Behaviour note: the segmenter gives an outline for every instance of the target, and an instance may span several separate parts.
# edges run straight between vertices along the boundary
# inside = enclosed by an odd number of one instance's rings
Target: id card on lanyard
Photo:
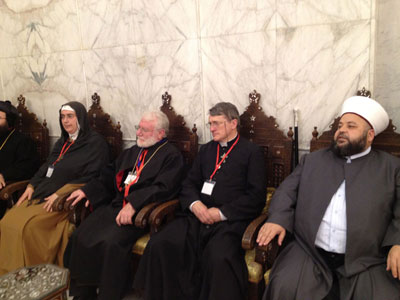
[[[46,173],[46,177],[49,178],[51,177],[54,171],[56,163],[62,159],[63,159],[64,156],[66,152],[67,152],[74,142],[74,139],[66,149],[65,148],[67,144],[68,144],[68,141],[64,144],[58,157],[48,168]],[[65,149],[65,152],[64,150]]]
[[[212,179],[219,168],[220,170],[222,164],[228,155],[230,153],[237,143],[239,139],[239,134],[236,140],[222,158],[220,162],[218,162],[220,145],[218,144],[216,160],[215,168],[209,179],[204,182],[202,188],[201,193],[206,195],[211,196],[211,195],[216,184],[216,181]]]

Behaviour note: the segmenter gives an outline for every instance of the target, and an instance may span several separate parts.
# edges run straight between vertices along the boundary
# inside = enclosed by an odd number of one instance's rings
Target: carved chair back
[[[110,148],[111,159],[114,160],[122,151],[122,135],[120,122],[117,122],[116,126],[111,119],[110,115],[104,112],[100,104],[100,96],[96,93],[94,93],[91,98],[92,98],[92,104],[88,112],[89,123],[93,130],[94,130],[101,134],[106,140]]]
[[[249,105],[240,117],[240,135],[248,139],[261,147],[262,147],[265,157],[265,167],[267,174],[267,187],[276,187],[291,173],[291,165],[293,141],[293,132],[291,126],[286,136],[279,128],[275,118],[266,116],[259,103],[261,96],[255,90],[249,94]]]
[[[41,124],[35,114],[30,112],[28,108],[25,105],[25,98],[22,94],[18,98],[18,104],[17,109],[19,117],[16,123],[16,130],[32,138],[36,145],[40,160],[40,164],[42,164],[47,160],[49,153],[49,146],[50,148],[49,139],[49,132],[46,120]]]
[[[190,168],[197,154],[198,150],[198,138],[196,125],[195,123],[192,129],[188,128],[184,119],[182,115],[177,115],[174,109],[171,105],[171,101],[172,97],[166,91],[162,96],[162,105],[159,109],[166,114],[169,120],[170,125],[168,137],[169,142],[173,144],[182,152],[187,170]]]
[[[395,132],[396,128],[392,123],[390,119],[388,127],[384,131],[374,138],[372,148],[379,150],[385,151],[400,158],[400,133]],[[338,124],[340,120],[340,117],[337,117],[330,126],[330,129],[324,132],[318,137],[317,127],[314,127],[312,134],[312,139],[310,143],[310,152],[325,148],[330,147],[335,133],[338,127]],[[371,93],[363,88],[363,90],[357,92],[357,95],[361,95],[363,96],[370,97]]]

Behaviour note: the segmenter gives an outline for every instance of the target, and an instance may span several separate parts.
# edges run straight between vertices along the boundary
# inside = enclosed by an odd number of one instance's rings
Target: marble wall
[[[396,126],[400,129],[400,42],[400,20],[398,14],[400,10],[400,1],[396,0],[382,0],[377,3],[377,30],[375,64],[375,97],[385,104],[385,107],[391,112],[391,116],[394,120]]]
[[[95,91],[102,97],[102,106],[114,119],[121,122],[124,139],[128,142],[135,139],[134,125],[138,123],[141,113],[148,109],[157,109],[161,104],[161,95],[167,90],[172,96],[172,103],[177,113],[184,115],[189,127],[196,123],[201,142],[209,141],[210,135],[205,126],[208,109],[218,101],[232,101],[242,113],[248,104],[248,93],[255,89],[262,94],[261,104],[267,115],[275,116],[281,129],[285,131],[293,124],[293,109],[299,109],[300,148],[308,149],[313,126],[317,126],[321,132],[339,112],[342,101],[363,86],[373,90],[375,57],[375,0],[343,0],[331,1],[309,0],[58,0],[28,0],[22,1],[0,0],[0,96],[15,101],[19,94],[25,94],[28,107],[40,117],[46,119],[52,136],[59,135],[57,110],[63,102],[77,100],[90,107],[90,97]],[[390,111],[395,108],[387,98],[382,97],[384,106]]]

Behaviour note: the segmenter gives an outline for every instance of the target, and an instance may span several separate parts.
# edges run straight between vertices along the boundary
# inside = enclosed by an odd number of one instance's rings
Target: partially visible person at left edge
[[[101,167],[109,162],[109,149],[103,137],[96,132],[90,129],[86,108],[80,102],[68,102],[62,106],[59,112],[59,119],[61,131],[61,136],[56,143],[48,159],[36,173],[14,207],[8,211],[0,222],[0,275],[11,271],[20,267],[44,263],[54,263],[63,266],[63,253],[67,243],[70,232],[70,225],[67,211],[52,211],[52,207],[57,198],[67,195],[98,174]]]
[[[25,180],[31,178],[37,170],[39,166],[39,159],[34,142],[30,138],[19,132],[15,129],[15,125],[18,118],[18,110],[13,106],[9,100],[4,101],[0,101],[0,190],[4,188],[9,181]],[[3,216],[7,207],[6,201],[0,201],[0,220]]]

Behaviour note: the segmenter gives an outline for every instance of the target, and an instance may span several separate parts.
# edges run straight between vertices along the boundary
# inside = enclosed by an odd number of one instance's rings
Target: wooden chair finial
[[[93,104],[98,105],[100,105],[100,99],[101,99],[99,95],[95,92],[91,97],[92,99]]]
[[[362,90],[358,90],[357,92],[357,96],[362,96],[366,97],[371,98],[371,92],[364,87],[363,86]]]
[[[163,105],[165,105],[163,104],[170,106],[171,99],[171,95],[169,95],[167,91],[162,95],[162,99]]]
[[[256,92],[258,91],[254,90],[249,94],[249,100],[250,104],[253,102],[257,104],[259,103],[260,98],[260,94]]]
[[[19,104],[23,105],[24,107],[25,105],[25,97],[22,95],[20,95],[17,99]]]

